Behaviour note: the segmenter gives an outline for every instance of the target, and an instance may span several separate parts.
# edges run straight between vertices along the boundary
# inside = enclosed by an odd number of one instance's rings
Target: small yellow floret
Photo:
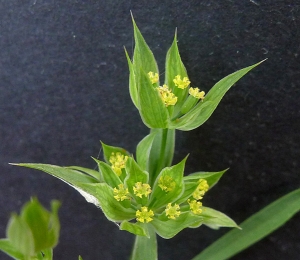
[[[173,191],[176,185],[176,183],[172,177],[168,175],[164,175],[166,176],[162,176],[159,178],[158,185],[161,189],[167,192]]]
[[[151,70],[148,74],[149,77],[152,84],[157,83],[159,79],[158,73],[153,73]]]
[[[202,199],[204,194],[208,191],[209,187],[209,186],[206,180],[205,179],[201,179],[200,178],[199,183],[196,189],[192,195],[194,199],[198,200]]]
[[[195,97],[195,98],[203,100],[205,95],[205,92],[204,91],[200,91],[199,88],[194,88],[190,87],[189,90],[189,94]]]
[[[160,94],[161,98],[164,103],[166,107],[170,105],[175,105],[177,101],[177,97],[171,91],[168,87],[168,86],[164,84],[164,85],[157,88]]]
[[[136,217],[137,221],[144,223],[145,222],[147,223],[153,220],[153,218],[151,218],[155,215],[154,214],[152,210],[147,210],[149,209],[146,206],[142,207],[141,206],[141,211],[139,210],[136,211]]]
[[[113,197],[118,201],[122,201],[126,199],[130,199],[129,198],[128,196],[129,192],[127,188],[125,189],[123,184],[119,184],[118,187],[119,188],[114,188],[113,191],[115,196]]]
[[[116,154],[113,152],[110,157],[109,160],[109,162],[113,165],[111,166],[114,172],[119,176],[122,174],[122,168],[125,168],[125,164],[128,158],[128,156],[126,156],[118,152]]]
[[[166,212],[166,216],[170,219],[176,219],[181,214],[180,210],[180,206],[179,205],[175,203],[173,207],[170,202],[169,204],[168,202],[168,204],[165,211]]]
[[[135,195],[141,198],[142,198],[143,194],[146,198],[151,192],[151,188],[149,184],[142,184],[141,182],[137,182],[133,188],[134,192]]]
[[[202,204],[202,203],[198,201],[194,200],[188,200],[189,206],[190,204],[190,210],[193,212],[191,213],[197,214],[201,214],[202,212],[202,208],[201,210]]]
[[[184,77],[181,81],[181,77],[182,76],[179,75],[175,76],[175,77],[173,81],[178,88],[183,89],[184,89],[191,83],[187,77]]]

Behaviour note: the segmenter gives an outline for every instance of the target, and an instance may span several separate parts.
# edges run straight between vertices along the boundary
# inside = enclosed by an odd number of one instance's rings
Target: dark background
[[[209,121],[199,128],[189,132],[179,132],[174,163],[190,153],[185,173],[203,170],[212,172],[231,167],[216,187],[207,194],[203,203],[227,214],[239,223],[279,197],[299,187],[300,127],[300,61],[300,1],[249,0],[161,1],[108,1],[44,0],[10,1],[1,0],[0,6],[0,237],[4,237],[6,224],[12,211],[17,211],[34,194],[47,208],[51,199],[62,200],[60,215],[62,226],[60,243],[55,250],[55,259],[76,259],[80,253],[85,260],[94,259],[128,259],[134,237],[106,220],[101,211],[84,200],[76,191],[62,182],[44,173],[8,165],[9,162],[37,162],[64,165],[77,165],[94,168],[95,164],[90,156],[98,157],[100,147],[99,139],[110,145],[121,146],[134,153],[136,144],[148,133],[130,99],[128,88],[128,71],[123,46],[131,53],[133,48],[133,34],[130,13],[131,9],[139,27],[156,57],[163,77],[165,55],[173,39],[174,31],[178,28],[178,43],[181,55],[193,84],[207,91],[220,79],[228,74],[266,58],[268,60],[243,78],[229,91]],[[233,259],[300,259],[300,219],[298,213],[286,225]],[[198,229],[186,229],[171,240],[159,240],[159,259],[190,259],[230,229],[211,230],[203,226]],[[1,253],[0,259],[9,259]]]

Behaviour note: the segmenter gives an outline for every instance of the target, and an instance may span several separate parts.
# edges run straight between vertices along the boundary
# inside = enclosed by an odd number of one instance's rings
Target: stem
[[[151,130],[156,132],[156,136],[153,142],[151,149],[149,161],[149,169],[150,185],[154,184],[156,178],[162,169],[171,165],[174,153],[175,143],[175,130],[173,129],[154,129],[156,130]]]
[[[135,241],[133,248],[132,253],[130,260],[142,260],[140,259],[147,260],[157,260],[157,241],[156,234],[152,225],[150,225],[146,224],[148,228],[149,235],[150,237],[149,238],[144,236],[136,236]]]

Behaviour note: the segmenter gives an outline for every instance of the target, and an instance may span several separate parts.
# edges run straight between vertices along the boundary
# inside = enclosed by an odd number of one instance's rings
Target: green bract
[[[177,100],[175,105],[166,105],[160,94],[159,81],[152,83],[148,73],[158,73],[156,61],[153,54],[144,39],[133,19],[135,46],[132,62],[126,53],[130,74],[129,87],[132,100],[139,111],[142,119],[146,126],[150,128],[175,129],[186,131],[194,129],[203,124],[211,115],[227,91],[241,78],[252,69],[261,63],[260,62],[240,70],[231,74],[217,82],[208,93],[201,101],[189,95],[188,82],[183,89],[174,82],[179,75],[180,80],[185,78],[188,80],[186,69],[180,57],[177,44],[177,37],[176,33],[172,44],[167,53],[165,71],[165,79],[164,83]]]

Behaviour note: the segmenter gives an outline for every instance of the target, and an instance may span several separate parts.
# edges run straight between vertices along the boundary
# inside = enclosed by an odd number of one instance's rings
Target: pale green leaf
[[[135,235],[140,236],[144,236],[149,237],[148,231],[143,224],[138,222],[136,223],[132,223],[127,221],[123,221],[120,225],[120,230],[125,230]]]
[[[95,198],[99,201],[99,205],[107,218],[112,221],[116,222],[120,222],[126,220],[130,220],[134,218],[135,216],[135,210],[131,208],[125,208],[121,202],[122,201],[117,201],[114,197],[113,190],[110,186],[105,183],[90,184],[82,183],[77,183],[76,186],[77,187],[84,191],[85,193],[89,194]]]
[[[155,183],[154,182],[153,190],[150,197],[149,208],[154,209],[159,208],[175,201],[180,197],[183,192],[183,176],[185,164],[187,157],[184,159],[179,163],[171,167],[168,167],[164,168],[158,176]],[[172,190],[168,191],[162,190],[159,186],[159,182],[160,178],[163,178],[167,176],[172,178],[172,182],[174,182],[174,186]]]
[[[166,216],[164,217],[165,214],[158,218],[154,218],[154,219],[151,223],[154,227],[158,235],[166,239],[169,239],[173,237],[177,234],[182,230],[189,227],[194,226],[199,226],[202,222],[202,217],[198,215],[195,215],[189,212],[183,212],[175,220],[171,219],[168,219]]]
[[[129,69],[130,76],[129,74],[129,90],[131,98],[135,106],[138,108],[138,91],[136,82],[134,69],[133,65],[125,48],[124,47]]]
[[[2,251],[14,259],[19,260],[24,260],[25,258],[23,254],[7,239],[0,239],[0,250]]]
[[[101,176],[100,172],[95,170],[83,167],[77,166],[70,166],[65,168],[68,168],[82,172],[87,174],[93,177],[100,182],[103,180],[101,180]]]
[[[192,260],[225,260],[235,255],[263,238],[284,224],[293,216],[300,211],[300,188],[282,197],[267,206],[243,222],[240,226],[242,230],[238,230],[236,229],[229,232],[215,242],[194,258]]]

